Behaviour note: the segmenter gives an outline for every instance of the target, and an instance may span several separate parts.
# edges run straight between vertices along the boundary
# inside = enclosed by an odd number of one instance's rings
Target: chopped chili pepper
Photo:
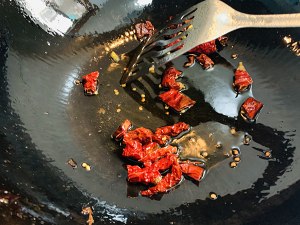
[[[214,66],[214,62],[205,54],[200,54],[201,55],[196,57],[196,58],[199,62],[201,66],[202,64],[203,69],[207,70],[208,69],[212,68]]]
[[[150,153],[145,155],[140,161],[145,162],[153,162],[160,158],[172,153],[176,153],[177,151],[177,147],[171,146],[167,146],[167,147],[156,149],[155,151],[151,152]],[[150,163],[146,164],[149,165],[149,164]]]
[[[197,181],[200,181],[203,176],[204,170],[205,169],[191,162],[183,162],[185,163],[181,163],[180,166],[183,174],[184,174],[193,179]]]
[[[127,133],[130,129],[132,127],[132,123],[127,118],[117,129],[112,136],[116,141],[120,141],[124,136],[126,132]]]
[[[170,90],[159,95],[160,99],[174,109],[179,112],[183,112],[185,111],[194,105],[196,102],[177,90],[173,89],[170,89]]]
[[[176,161],[178,158],[178,156],[174,154],[170,153],[166,153],[168,154],[164,157],[153,163],[151,166],[153,169],[156,169],[160,171],[164,171],[171,167],[175,160]],[[176,150],[177,152],[177,149]]]
[[[184,63],[184,67],[187,68],[192,67],[195,63],[195,55],[188,55],[187,58],[188,58],[188,62],[186,62]]]
[[[154,28],[153,24],[149,21],[145,21],[145,23],[139,23],[135,25],[135,29],[136,33],[138,39],[141,39],[146,36],[148,37],[153,35],[154,33],[155,28]]]
[[[216,42],[217,41],[214,40],[207,42],[199,45],[188,51],[189,53],[202,54],[202,53],[205,54],[211,54],[217,51]]]
[[[152,140],[153,132],[151,130],[141,127],[134,130],[127,132],[124,136],[123,140],[124,144],[128,144],[126,143],[132,140],[136,140],[140,142],[142,144],[146,144],[152,142]]]
[[[158,135],[166,135],[174,137],[177,136],[183,132],[189,130],[190,128],[191,127],[187,124],[183,122],[179,122],[171,126],[167,126],[161,127],[156,129],[155,134]]]
[[[161,145],[165,145],[171,138],[171,137],[175,137],[182,133],[182,132],[186,131],[190,129],[190,126],[182,122],[180,122],[175,124],[172,126],[167,126],[159,128],[157,128],[154,134],[153,139],[153,140]]]
[[[175,187],[182,179],[182,172],[179,164],[177,160],[173,162],[172,166],[171,173],[169,173],[164,177],[162,179],[156,186],[152,187],[151,187],[147,190],[141,192],[141,195],[146,196],[151,196],[155,194],[168,192],[171,188]]]
[[[96,71],[82,77],[82,82],[84,89],[85,96],[86,95],[97,95],[98,93],[98,81],[99,73],[100,72]]]
[[[158,169],[154,169],[153,167],[148,167],[142,168],[138,166],[127,165],[128,177],[128,181],[131,182],[138,183],[151,184],[155,184],[159,183],[162,179],[162,177]]]
[[[122,156],[132,158],[138,160],[139,160],[144,157],[145,157],[145,152],[143,151],[143,147],[141,143],[137,140],[128,140],[124,149],[123,148]]]
[[[248,90],[253,82],[252,78],[246,70],[242,62],[239,62],[238,68],[236,70],[234,76],[234,81],[233,85],[234,89],[238,94],[247,90]]]
[[[254,97],[250,97],[242,104],[240,112],[242,117],[244,120],[249,122],[254,121],[257,117],[258,113],[259,113],[263,106],[263,104],[259,101],[253,98]]]
[[[182,74],[182,72],[178,70],[174,67],[169,67],[164,71],[162,80],[161,84],[164,88],[165,87],[172,89],[180,90],[184,88],[184,85],[182,83],[178,82],[176,82],[176,78],[177,80]]]

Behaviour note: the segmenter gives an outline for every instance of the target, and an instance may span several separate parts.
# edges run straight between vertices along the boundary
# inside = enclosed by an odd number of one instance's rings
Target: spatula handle
[[[239,27],[262,27],[266,28],[285,27],[300,27],[300,13],[286,14],[282,14],[262,15],[253,15],[241,13],[240,13],[236,15],[236,18],[234,18],[235,21]]]

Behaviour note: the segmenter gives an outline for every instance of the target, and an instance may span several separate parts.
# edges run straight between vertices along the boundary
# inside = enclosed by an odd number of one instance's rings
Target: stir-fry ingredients
[[[197,59],[197,60],[203,68],[204,69],[206,70],[212,68],[214,65],[214,63],[210,57],[209,57],[205,54],[201,54],[195,58]]]
[[[174,67],[169,67],[164,71],[161,84],[162,86],[167,88],[179,90],[183,89],[185,87],[181,82],[177,82],[176,79],[178,79],[182,74],[182,72],[178,70]]]
[[[170,89],[170,90],[159,95],[160,99],[165,103],[177,111],[182,113],[193,106],[196,102],[184,94],[175,89]]]
[[[216,41],[214,40],[207,42],[199,45],[195,47],[188,51],[189,53],[198,54],[196,55],[205,54],[211,54],[217,51],[217,48]]]
[[[250,122],[255,121],[256,118],[261,109],[262,109],[263,105],[260,101],[257,100],[252,97],[249,97],[242,105],[240,111],[241,116],[245,121]]]
[[[206,56],[216,52],[226,46],[228,38],[223,36],[216,39],[199,45],[188,51],[188,57],[187,55],[188,61],[183,66],[187,68],[193,66],[196,58],[205,71],[206,70],[211,68],[215,65],[214,64],[213,60],[208,56]]]
[[[187,176],[197,181],[200,181],[203,176],[204,170],[205,169],[201,167],[192,162],[184,162],[179,164],[183,173]]]
[[[154,28],[153,24],[149,21],[145,21],[145,23],[139,23],[135,25],[135,29],[137,38],[140,40],[145,37],[148,37],[153,35],[154,33],[155,28]]]
[[[118,141],[122,139],[123,139],[124,136],[132,126],[131,120],[130,122],[127,118],[118,128],[112,136],[116,141]]]
[[[123,137],[122,143],[126,146],[123,149],[122,156],[128,158],[134,159],[138,165],[127,165],[128,181],[132,183],[142,183],[146,185],[153,185],[146,190],[140,192],[142,196],[151,196],[158,193],[163,193],[167,192],[179,184],[183,178],[183,174],[199,182],[203,176],[204,170],[203,168],[194,163],[179,160],[178,152],[178,148],[167,144],[170,143],[171,138],[175,138],[190,130],[190,126],[183,122],[179,122],[171,126],[166,126],[158,128],[153,132],[149,129],[140,127],[130,131],[131,123],[129,120],[125,120],[118,128],[113,136],[116,141]]]
[[[98,93],[98,81],[99,73],[100,72],[96,71],[82,77],[82,81],[81,82],[84,88],[84,91],[85,95],[97,95]]]
[[[239,62],[238,68],[236,70],[234,76],[234,81],[233,85],[234,89],[237,93],[238,94],[243,92],[249,89],[253,81],[251,77],[247,71],[246,70],[242,62]]]

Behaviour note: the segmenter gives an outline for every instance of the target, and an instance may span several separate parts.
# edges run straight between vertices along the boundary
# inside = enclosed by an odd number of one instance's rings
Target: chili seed
[[[271,156],[271,152],[272,151],[268,150],[264,152],[264,156],[268,158],[271,158],[272,154]]]
[[[155,68],[153,64],[149,69],[149,73],[154,74],[155,74]]]
[[[206,151],[202,151],[201,154],[203,157],[207,157],[208,156],[208,152]]]
[[[218,141],[216,145],[214,146],[219,149],[223,147],[222,143],[219,141]]]
[[[139,106],[139,110],[142,111],[143,109],[143,107],[141,106]]]
[[[91,170],[91,166],[88,164],[84,162],[84,163],[81,164],[81,165],[86,171],[90,171]]]
[[[244,137],[243,142],[244,145],[249,145],[251,141],[251,137],[250,136],[246,134]]]
[[[230,162],[230,167],[233,168],[237,167],[237,163],[235,162]]]
[[[241,161],[240,157],[235,157],[232,159],[236,162],[240,162]]]
[[[233,135],[237,134],[236,133],[236,128],[235,127],[231,127],[230,129],[230,133]]]
[[[116,111],[117,113],[121,112],[121,109],[119,107]]]
[[[232,60],[233,59],[237,59],[238,58],[238,54],[234,53],[231,55]]]
[[[238,149],[232,149],[231,151],[232,155],[236,156],[240,154],[240,150]]]
[[[218,198],[217,194],[213,192],[210,192],[209,195],[210,199],[215,200]]]
[[[67,161],[68,165],[70,165],[73,169],[77,168],[77,162],[73,159],[71,158]]]
[[[81,84],[81,81],[79,80],[74,80],[74,84],[77,85]]]

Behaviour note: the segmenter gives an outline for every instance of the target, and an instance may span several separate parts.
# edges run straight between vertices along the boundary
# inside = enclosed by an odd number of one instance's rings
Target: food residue
[[[83,215],[88,215],[88,220],[86,222],[89,224],[87,225],[92,225],[94,222],[93,216],[93,212],[91,208],[92,207],[85,207],[87,208],[83,208],[81,212]]]
[[[127,165],[128,181],[132,183],[141,183],[148,185],[148,189],[140,191],[142,196],[151,196],[160,193],[166,193],[179,184],[183,179],[183,175],[187,176],[197,181],[201,180],[205,171],[197,162],[181,161],[178,156],[178,147],[167,145],[171,139],[190,129],[189,125],[182,122],[177,123],[171,126],[167,126],[158,128],[153,132],[147,128],[141,127],[131,130],[131,122],[126,119],[112,136],[119,142],[122,138],[122,143],[124,146],[122,156],[133,160],[140,163],[140,165]]]

